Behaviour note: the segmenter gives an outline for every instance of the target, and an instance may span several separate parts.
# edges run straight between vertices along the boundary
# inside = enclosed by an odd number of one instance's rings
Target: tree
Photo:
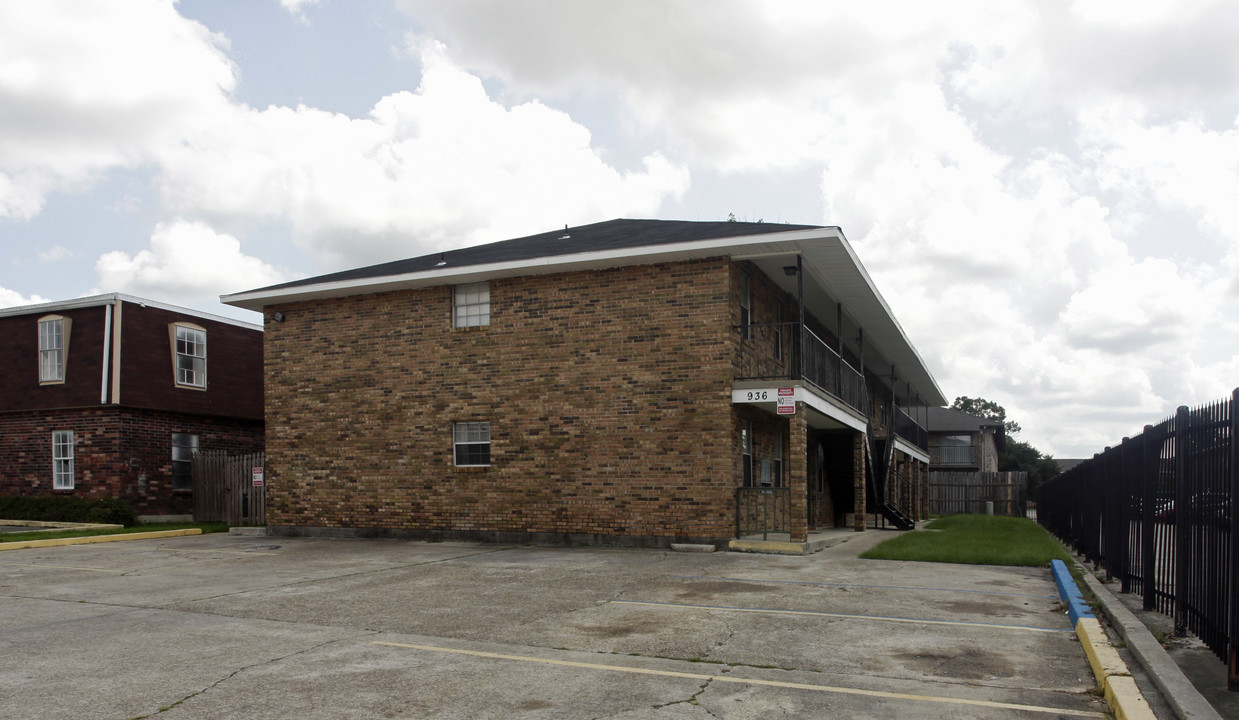
[[[1013,436],[1021,431],[1020,425],[1016,422],[1006,420],[1006,409],[995,402],[978,397],[972,398],[965,396],[958,396],[949,408],[972,415],[1000,422],[1003,424],[1007,436]]]
[[[1020,432],[1021,428],[1019,424],[1006,418],[1006,409],[995,402],[978,397],[959,396],[952,402],[951,409],[1002,423],[1007,437],[1004,449],[999,455],[998,470],[1003,471],[1024,471],[1028,473],[1027,487],[1032,492],[1040,483],[1053,477],[1059,473],[1058,465],[1051,456],[1044,454],[1028,443],[1016,440],[1012,436]]]
[[[1008,438],[1004,449],[999,455],[999,471],[1024,471],[1028,472],[1027,487],[1030,492],[1035,490],[1041,483],[1059,474],[1059,467],[1052,457],[1042,453],[1028,443]]]

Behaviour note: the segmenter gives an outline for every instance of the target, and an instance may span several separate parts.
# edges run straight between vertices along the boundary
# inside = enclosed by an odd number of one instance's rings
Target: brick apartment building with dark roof
[[[766,224],[616,220],[357,269],[225,296],[223,302],[265,314],[268,530],[275,534],[343,534],[665,545],[673,541],[724,542],[754,528],[754,503],[775,505],[778,530],[801,542],[812,528],[861,523],[875,511],[906,519],[924,516],[928,457],[923,428],[900,408],[945,402],[942,393],[838,228]]]

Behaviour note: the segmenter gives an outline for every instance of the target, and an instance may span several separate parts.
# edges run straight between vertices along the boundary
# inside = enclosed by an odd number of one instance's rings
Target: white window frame
[[[199,447],[199,435],[191,433],[173,432],[171,436],[171,457],[173,470],[171,481],[173,490],[187,490],[192,489],[192,482],[188,485],[177,485],[178,475],[176,471],[179,463],[184,463],[192,467],[192,457]],[[178,443],[178,439],[183,441]]]
[[[489,422],[480,421],[453,422],[453,457],[454,465],[458,467],[489,467],[491,463],[491,430]],[[476,452],[484,446],[485,450],[485,462],[480,462],[481,458],[470,455],[471,451]]]
[[[185,323],[172,323],[169,328],[172,347],[174,382],[177,387],[200,389],[207,389],[207,331],[203,327]]]
[[[490,324],[490,295],[488,281],[482,281],[474,283],[453,285],[453,327],[459,328],[487,326]]]
[[[39,374],[40,384],[59,384],[65,382],[65,372],[68,349],[69,334],[71,329],[71,319],[61,316],[53,315],[40,318],[38,322],[39,358]]]
[[[75,488],[74,447],[74,432],[70,430],[52,431],[52,458],[53,490],[71,490]]]

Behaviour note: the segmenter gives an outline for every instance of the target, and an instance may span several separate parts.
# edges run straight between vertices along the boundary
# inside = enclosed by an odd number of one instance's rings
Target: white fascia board
[[[777,406],[778,392],[780,388],[793,388],[793,401],[800,402],[810,409],[839,423],[859,432],[866,432],[866,420],[856,411],[848,407],[841,402],[807,388],[800,381],[785,381],[780,384],[758,385],[752,387],[732,388],[732,404],[746,404],[758,406],[773,415],[777,414]],[[752,399],[755,395],[766,399]]]
[[[923,450],[909,443],[902,438],[896,435],[894,440],[895,448],[913,458],[926,464],[930,463],[929,455]]]
[[[912,379],[927,404],[946,405],[947,401],[925,363],[847,240],[839,234],[839,244],[815,247],[805,253],[806,273],[820,286],[832,289],[853,321],[864,329],[866,345],[878,350],[887,360],[895,364],[899,372]]]
[[[165,303],[120,293],[108,293],[68,300],[0,309],[0,317],[37,314],[116,304],[121,301],[141,306],[155,308],[221,323],[259,331],[263,329],[261,325],[216,315]]]
[[[837,229],[828,227],[669,244],[662,244],[549,256],[507,262],[461,266],[402,274],[328,282],[278,289],[249,291],[220,296],[220,300],[225,304],[261,312],[264,306],[275,304],[441,285],[474,282],[491,278],[543,274],[584,269],[596,269],[719,256],[733,256],[740,250],[766,247],[761,254],[778,252],[799,253],[801,240],[839,236]]]

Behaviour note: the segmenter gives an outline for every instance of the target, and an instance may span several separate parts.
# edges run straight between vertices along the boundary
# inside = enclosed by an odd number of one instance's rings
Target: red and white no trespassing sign
[[[795,414],[795,388],[781,388],[778,389],[777,410],[777,414]]]

